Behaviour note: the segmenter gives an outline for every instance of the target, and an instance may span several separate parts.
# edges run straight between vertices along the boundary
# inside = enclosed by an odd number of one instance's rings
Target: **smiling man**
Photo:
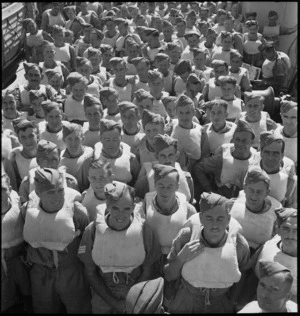
[[[250,165],[257,165],[259,160],[259,155],[255,149],[251,147],[255,136],[254,132],[247,122],[239,120],[233,136],[233,143],[225,143],[216,150],[213,156],[206,158],[195,165],[194,169],[195,175],[201,186],[203,191],[208,192],[215,192],[228,198],[237,197],[239,192],[242,188],[245,175]],[[214,176],[214,180],[210,179]]]

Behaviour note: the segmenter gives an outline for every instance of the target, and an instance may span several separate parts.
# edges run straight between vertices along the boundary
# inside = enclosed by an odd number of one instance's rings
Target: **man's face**
[[[195,35],[192,35],[187,38],[187,42],[191,49],[192,48],[197,47],[199,43],[199,37]]]
[[[197,54],[194,58],[194,63],[196,67],[197,68],[201,68],[204,64],[205,66],[206,60],[206,53],[201,53]]]
[[[262,277],[259,281],[257,289],[257,299],[259,307],[264,310],[270,312],[274,312],[274,313],[286,310],[285,309],[285,305],[289,297],[289,292],[290,286],[285,280],[285,273],[280,272],[274,274],[270,276]]]
[[[82,82],[78,82],[80,83],[75,83],[71,88],[72,93],[75,100],[82,101],[85,95],[87,90],[87,86]]]
[[[245,107],[247,114],[248,118],[249,116],[250,121],[255,121],[259,120],[261,115],[261,111],[263,110],[263,101],[258,98],[254,98],[256,99],[250,99],[247,103],[246,101]]]
[[[155,18],[154,21],[153,27],[159,31],[160,32],[162,32],[162,20],[159,18]]]
[[[86,108],[85,110],[85,114],[88,121],[91,127],[92,126],[99,126],[101,118],[102,118],[102,114],[99,106],[97,105],[93,105],[91,106]]]
[[[177,157],[177,151],[174,146],[169,146],[169,147],[162,150],[157,154],[157,157],[159,164],[168,165],[174,167]]]
[[[208,34],[210,35],[206,35],[206,43],[213,44],[211,43],[215,43],[216,39],[216,34]]]
[[[144,130],[145,130],[146,137],[149,144],[153,147],[154,147],[154,137],[159,134],[164,134],[164,128],[162,124],[158,123],[147,123]]]
[[[53,4],[51,14],[52,12],[52,15],[56,16],[56,14],[57,16],[60,10],[60,5],[58,4]]]
[[[149,83],[150,92],[153,93],[157,94],[161,92],[163,88],[163,79],[160,77],[158,77],[154,80],[150,80]]]
[[[17,108],[17,103],[13,95],[7,95],[3,97],[2,104],[2,108],[4,117],[9,118],[7,119],[12,119],[16,117],[17,113],[16,106]]]
[[[122,196],[119,200],[115,201],[110,201],[107,205],[107,210],[109,213],[109,225],[113,228],[117,230],[122,230],[129,226],[131,216],[133,213],[134,208],[134,204],[132,199],[128,192],[126,194]]]
[[[217,18],[218,20],[219,25],[224,25],[224,22],[226,18],[226,15],[223,14],[221,15]]]
[[[166,26],[168,27],[163,27],[162,31],[165,39],[170,39],[172,38],[173,30],[171,26]]]
[[[107,21],[106,24],[107,30],[110,32],[115,31],[116,25],[113,21]]]
[[[90,42],[92,47],[95,48],[99,48],[101,44],[102,40],[96,35],[98,34],[92,33],[90,35]]]
[[[43,115],[43,111],[41,106],[41,102],[45,101],[44,100],[44,97],[40,97],[32,101],[31,102],[31,103],[34,113],[42,116]]]
[[[45,115],[45,119],[47,122],[49,126],[50,130],[55,130],[53,131],[60,130],[62,126],[62,115],[61,111],[57,110],[58,109],[53,109],[52,111]]]
[[[89,59],[93,67],[96,67],[94,68],[98,67],[101,62],[101,56],[96,54],[94,55],[89,57]]]
[[[105,101],[105,105],[107,108],[109,113],[115,112],[117,109],[119,101],[118,94],[116,93],[111,93],[107,98],[106,103]]]
[[[138,108],[140,117],[142,117],[143,113],[144,110],[146,109],[150,111],[154,110],[153,109],[153,100],[151,99],[144,99],[138,103]]]
[[[39,157],[37,157],[37,161],[38,165],[42,168],[50,168],[57,169],[59,165],[60,159],[59,153],[57,149],[53,149],[47,156]]]
[[[227,213],[224,207],[225,206],[216,206],[214,208],[204,212],[200,212],[200,219],[202,226],[203,224],[204,235],[205,239],[212,245],[217,244],[220,242],[224,235],[229,223],[230,217]]]
[[[130,60],[134,58],[138,57],[138,55],[139,51],[137,46],[133,45],[132,45],[126,49],[129,61]]]
[[[268,186],[265,182],[261,181],[260,181],[256,183],[250,183],[246,184],[244,191],[245,191],[246,201],[246,206],[252,211],[261,211],[262,208],[264,204],[264,202],[269,192]]]
[[[235,58],[231,58],[230,61],[230,65],[232,69],[236,70],[240,69],[238,68],[241,67],[242,63],[243,62],[241,58],[237,57],[233,57]]]
[[[200,19],[203,20],[207,20],[209,12],[210,11],[204,10],[200,10]]]
[[[94,192],[99,195],[103,195],[104,193],[104,188],[106,184],[111,183],[112,179],[111,174],[102,168],[96,168],[98,169],[90,168],[88,172],[88,178],[90,182],[90,184]]]
[[[196,84],[188,83],[186,86],[186,91],[188,96],[193,100],[196,96],[201,90],[201,84],[197,83]]]
[[[281,237],[282,245],[282,250],[285,254],[289,255],[294,256],[297,254],[297,216],[295,217],[288,217],[280,226],[278,231],[278,235]]]
[[[297,130],[297,107],[295,107],[284,113],[281,113],[282,122],[284,127],[284,130],[291,133],[295,133]]]
[[[284,155],[282,151],[282,147],[283,145],[282,141],[273,141],[270,145],[264,146],[261,150],[261,158],[264,170],[268,173],[270,173],[278,171],[280,167],[280,164],[282,160]]]
[[[170,65],[170,61],[168,59],[164,59],[166,60],[163,60],[159,62],[157,62],[157,65],[158,69],[163,75],[167,75],[168,73],[168,72]]]
[[[121,23],[118,25],[118,29],[121,36],[123,36],[127,35],[127,26],[123,23]]]
[[[177,172],[172,172],[160,179],[155,183],[155,187],[157,194],[158,203],[162,202],[165,206],[166,205],[174,200],[175,194],[179,187],[178,174]]]
[[[224,21],[224,25],[225,31],[229,31],[228,32],[232,31],[233,27],[233,20],[229,19],[227,19]]]
[[[78,131],[73,131],[72,133],[65,137],[64,141],[69,152],[72,157],[77,157],[81,154],[82,150],[82,145],[83,137],[82,132]]]
[[[219,76],[224,76],[228,74],[228,69],[227,71],[225,64],[224,66],[222,65],[223,66],[214,67],[215,79],[217,80]]]
[[[106,131],[100,135],[100,140],[103,145],[103,151],[109,155],[112,156],[114,156],[119,152],[121,140],[121,135],[120,131],[116,128],[110,131]]]
[[[186,83],[187,82],[187,78],[188,78],[191,72],[192,71],[188,70],[187,71],[181,74],[180,75],[180,76],[184,83],[185,82]]]
[[[176,28],[178,33],[180,34],[184,34],[186,29],[186,23],[182,22],[180,22],[176,24]]]
[[[138,63],[136,67],[137,71],[139,77],[145,78],[146,76],[146,79],[148,75],[148,71],[150,70],[150,65],[149,65],[144,61],[142,61]]]
[[[110,50],[108,50],[102,54],[103,63],[106,64],[108,64],[110,60],[114,55],[112,51]]]
[[[30,21],[27,25],[27,32],[28,32],[32,34],[34,34],[36,31],[37,27],[35,23]]]
[[[83,76],[87,78],[89,78],[92,72],[92,68],[91,68],[90,64],[87,63],[77,68],[77,71]]]
[[[85,27],[83,30],[83,34],[86,41],[86,42],[90,43],[90,39],[92,28],[88,27]]]
[[[207,24],[203,24],[200,28],[199,26],[199,30],[202,35],[206,35],[208,30],[208,25]],[[207,37],[206,38],[207,40]]]
[[[236,90],[236,85],[230,83],[226,83],[221,85],[221,90],[223,99],[227,100],[231,100],[234,99],[234,95]]]
[[[11,190],[11,186],[8,185],[6,180],[3,176],[1,181],[2,183],[2,191],[1,198],[2,206],[1,210],[4,211],[6,211],[7,204],[9,200]]]
[[[113,67],[113,71],[114,71],[116,77],[119,78],[125,78],[127,69],[125,63],[119,63]]]
[[[73,20],[75,18],[76,14],[76,12],[72,9],[68,9],[66,12],[66,14],[69,20]]]
[[[190,16],[186,18],[186,22],[189,27],[191,27],[195,25],[197,19],[196,16],[192,15],[190,15]]]
[[[268,17],[269,26],[276,26],[277,20],[278,20],[278,16],[274,15],[275,16]]]
[[[188,129],[192,127],[192,122],[195,111],[192,105],[186,105],[184,106],[177,106],[177,110],[176,112],[178,120],[179,125],[184,128],[186,128]]]
[[[252,146],[253,142],[253,135],[249,132],[236,132],[233,137],[233,141],[235,149],[236,154],[241,157],[244,157],[249,155],[251,146]]]
[[[224,51],[229,51],[232,47],[232,43],[233,45],[232,37],[230,36],[225,37],[222,41],[222,47]]]
[[[54,41],[58,43],[63,43],[64,41],[64,32],[62,31],[58,32],[56,32],[53,36]]]
[[[125,113],[121,113],[121,119],[125,130],[130,131],[137,128],[139,119],[138,114],[136,110],[132,108],[133,109],[128,109]]]
[[[31,67],[27,73],[25,75],[25,79],[27,79],[30,86],[38,86],[40,83],[42,79],[42,76],[39,70],[35,67]]]
[[[248,27],[248,33],[252,35],[256,35],[258,31],[258,29],[256,25],[251,25],[253,26]]]
[[[57,91],[61,88],[62,84],[62,79],[61,75],[57,74],[55,74],[48,80],[50,85]]]
[[[217,129],[222,128],[226,122],[227,112],[224,107],[216,104],[212,106],[210,113],[210,119],[212,123],[213,126]]]
[[[166,106],[166,110],[168,114],[171,119],[176,118],[176,105],[175,101],[170,101]]]
[[[62,177],[61,177],[57,183],[55,188],[52,189],[47,191],[39,192],[38,195],[40,198],[41,204],[43,208],[46,211],[52,213],[59,211],[63,206],[64,205],[65,197],[64,183]]]
[[[37,147],[38,137],[37,130],[31,127],[24,130],[20,130],[18,134],[18,138],[20,143],[26,151],[27,151],[31,152],[36,151]]]
[[[181,56],[180,48],[178,47],[177,47],[173,49],[169,51],[168,50],[168,54],[171,60],[171,61],[173,64],[178,62]]]

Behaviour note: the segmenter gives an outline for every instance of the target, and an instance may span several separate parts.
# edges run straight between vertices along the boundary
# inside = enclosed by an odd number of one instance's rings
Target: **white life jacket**
[[[34,158],[25,158],[21,153],[22,147],[15,147],[12,152],[16,153],[15,154],[15,160],[18,168],[19,174],[22,180],[23,180],[24,177],[29,175],[29,170],[34,169],[32,168],[38,167],[35,156]]]
[[[131,224],[127,229],[120,231],[113,230],[106,223],[105,217],[99,215],[96,220],[96,227],[95,238],[92,253],[92,258],[96,265],[100,267],[103,273],[118,272],[124,272],[129,273],[143,263],[146,255],[144,247],[143,228],[144,220],[137,216],[134,216]]]
[[[138,146],[139,150],[140,158],[140,163],[141,165],[146,162],[150,162],[157,161],[157,159],[155,153],[156,152],[150,152],[147,147],[146,142],[146,137],[145,135],[141,141]]]
[[[184,194],[186,198],[187,201],[189,202],[191,198],[191,193],[184,172],[183,172],[179,163],[175,162],[175,167],[179,174],[179,185],[178,192]],[[149,188],[149,192],[151,192],[155,191],[154,176],[154,172],[153,168],[152,168],[155,163],[155,162],[147,162],[143,164],[145,168],[147,173],[147,177]]]
[[[64,155],[65,149],[62,153],[61,156],[61,160],[59,166],[66,166],[66,172],[72,175],[76,178],[77,174],[81,166],[86,159],[92,156],[93,150],[93,148],[89,147],[84,147],[84,151],[82,155],[76,158],[74,158],[64,157]]]
[[[172,137],[178,140],[178,144],[179,150],[182,149],[188,157],[197,160],[199,160],[201,156],[201,144],[202,128],[199,124],[193,123],[193,127],[192,129],[188,129],[182,128],[179,124],[175,126],[172,132],[171,137]]]
[[[233,185],[236,185],[241,188],[243,184],[244,178],[248,170],[249,166],[253,165],[257,165],[259,162],[259,155],[255,149],[251,147],[250,150],[251,155],[249,159],[244,160],[236,159],[231,155],[231,149],[235,144],[222,144],[222,155],[223,161],[221,174],[220,179],[220,183],[216,183],[219,187],[224,185],[230,187]]]
[[[184,60],[188,60],[190,61],[192,66],[194,65],[194,59],[193,52],[191,51],[189,46],[187,46],[184,50],[181,55],[181,59]]]
[[[122,129],[122,142],[125,143],[131,148],[139,141],[144,137],[145,133],[140,131],[137,133],[133,135],[130,135],[126,134]]]
[[[285,143],[285,147],[284,156],[290,158],[296,165],[297,163],[297,138],[298,140],[297,136],[293,137],[288,137],[284,136],[283,131],[283,126],[279,125],[275,131],[274,132],[274,133],[278,133],[282,136]]]
[[[100,137],[100,131],[92,131],[88,129],[89,130],[84,131],[84,138],[82,143],[85,147],[86,146],[94,148],[94,146],[98,141],[99,143]]]
[[[230,142],[233,137],[234,132],[236,128],[236,124],[230,122],[225,123],[228,125],[232,125],[230,129],[230,130],[225,133],[219,133],[214,131],[212,127],[212,123],[209,123],[205,126],[208,126],[206,130],[206,134],[207,134],[210,147],[210,153],[214,153],[217,148],[223,144],[227,143],[231,143]]]
[[[274,210],[282,205],[274,198],[268,196],[267,198],[271,203],[269,210],[263,213],[254,213],[247,209],[245,196],[240,195],[234,203],[231,209],[230,215],[234,218],[239,222],[243,229],[243,235],[248,242],[249,246],[255,249],[257,248],[272,238],[273,228],[274,230],[274,224],[276,221],[276,215]]]
[[[82,205],[86,207],[89,217],[90,221],[92,221],[96,219],[97,215],[99,212],[104,214],[106,206],[106,200],[100,200],[96,197],[94,192],[91,186],[90,185],[86,192],[84,198],[82,202]]]
[[[237,73],[232,73],[230,70],[228,75],[233,77],[237,79],[237,84],[240,85],[242,77],[243,77],[246,73],[249,78],[248,70],[246,68],[240,67],[239,72]]]
[[[217,97],[221,98],[222,96],[221,88],[220,86],[216,86],[215,82],[215,78],[210,78],[208,82],[208,86],[209,90],[208,93],[208,99],[209,101],[215,99]]]
[[[148,57],[151,62],[154,62],[155,57],[158,53],[159,52],[159,48],[149,48],[147,45],[147,53]]]
[[[87,121],[84,110],[84,98],[82,101],[78,101],[74,99],[73,99],[72,95],[68,95],[65,101],[65,113],[68,119],[68,121],[79,120],[83,121]]]
[[[35,208],[28,208],[26,213],[24,229],[24,240],[30,244],[34,248],[44,247],[50,250],[62,251],[71,243],[78,233],[75,231],[75,227],[73,219],[74,215],[74,206],[67,202],[66,201],[61,210],[55,213],[47,213],[39,206]]]
[[[250,41],[248,37],[248,33],[245,33],[244,35],[244,39],[243,48],[244,52],[251,55],[260,53],[260,50],[259,52],[258,48],[262,43],[261,38],[261,34],[256,41]]]
[[[4,117],[3,112],[2,113],[2,125],[3,131],[7,129],[8,129],[16,136],[17,136],[14,130],[12,123],[13,119],[11,119]],[[17,118],[27,119],[25,118],[27,118],[27,114],[26,112],[22,112],[18,114]]]
[[[83,37],[79,38],[77,42],[73,45],[77,44],[75,48],[75,54],[78,56],[82,57],[84,52],[90,47],[91,47],[91,44],[86,43],[83,41]]]
[[[20,97],[20,103],[24,106],[31,106],[31,103],[29,97],[29,90],[25,89],[24,86],[24,85],[19,85]],[[47,95],[46,92],[46,86],[42,84],[41,84],[39,89],[37,90],[41,93]]]
[[[14,203],[11,207],[6,213],[1,215],[1,235],[2,239],[1,242],[1,249],[7,249],[18,245],[23,242],[23,221],[21,216],[20,215],[20,207],[19,205]]]
[[[64,151],[62,150],[66,149],[66,145],[64,141],[63,140],[63,134],[62,129],[58,132],[54,133],[50,132],[46,129],[42,132],[40,132],[40,140],[46,140],[55,143],[60,150],[60,151]],[[39,126],[40,128],[40,123]]]
[[[109,79],[109,87],[111,87],[118,91],[119,95],[119,100],[120,102],[124,101],[128,101],[131,102],[132,84],[129,83],[129,82],[123,87],[121,87],[115,84],[114,80],[115,78],[113,77]]]
[[[266,131],[267,131],[267,119],[269,116],[269,114],[267,112],[263,111],[261,113],[261,118],[259,121],[253,122],[249,122],[246,118],[246,112],[241,112],[240,116],[239,120],[240,119],[247,122],[253,129],[255,134],[254,142],[252,146],[255,148],[260,148],[260,133]]]
[[[51,68],[47,68],[44,66],[44,62],[41,62],[40,64],[40,68],[41,66],[42,68],[43,79],[41,80],[41,84],[49,84],[48,78],[46,74],[45,73],[46,69],[47,70]],[[62,80],[64,80],[63,74],[62,71],[61,65],[59,61],[56,61],[57,65],[53,68],[50,69],[53,70],[54,70],[59,72],[62,77]]]
[[[121,115],[122,114],[118,113],[114,115],[110,115],[106,112],[108,112],[107,109],[108,108],[104,109],[103,114],[103,118],[108,120],[112,120],[116,122],[116,123],[120,122],[121,124]]]
[[[233,120],[238,119],[242,111],[242,100],[239,98],[235,98],[234,100],[226,101],[228,103],[228,107],[227,110],[228,114],[226,119],[235,121]]]
[[[85,22],[86,23],[90,24],[91,22],[91,18],[93,11],[89,10],[88,9],[88,13],[86,15],[82,15],[82,12],[79,12],[77,16],[83,18]]]
[[[93,75],[91,75],[89,76],[93,78],[93,80],[89,85],[88,83],[87,89],[87,93],[92,95],[99,99],[100,97],[100,91],[99,82],[97,76]]]
[[[280,30],[280,25],[271,26],[267,26],[267,25],[263,27],[263,29],[262,34],[267,41],[277,41],[279,40]]]
[[[297,257],[293,257],[282,252],[282,250],[278,247],[278,243],[281,241],[281,237],[279,235],[275,235],[272,239],[267,241],[264,245],[258,257],[257,262],[255,268],[255,273],[258,278],[260,277],[259,270],[259,265],[258,263],[260,259],[266,260],[268,261],[277,262],[288,268],[290,270],[293,277],[294,278],[291,290],[292,295],[296,295],[294,296],[297,297]]]
[[[60,12],[55,16],[54,16],[50,13],[51,9],[44,11],[47,13],[49,20],[49,26],[59,25],[60,26],[64,27],[65,23],[65,20],[61,12]]]
[[[152,112],[160,115],[165,118],[168,117],[168,114],[164,105],[161,99],[154,99],[153,102],[153,107]],[[163,93],[162,97],[165,97],[169,95],[167,92],[163,91],[162,93]]]
[[[293,164],[292,160],[286,157],[283,157],[283,167],[280,167],[280,169],[277,173],[273,174],[268,174],[268,175],[270,179],[270,191],[269,195],[276,199],[282,203],[285,198],[287,192],[287,188],[288,180],[291,169],[294,164]]]
[[[179,96],[182,92],[186,90],[186,82],[184,82],[180,76],[178,76],[175,78],[174,87],[174,91],[177,97],[178,96]]]
[[[160,244],[161,248],[163,254],[168,254],[170,251],[173,239],[176,237],[181,228],[183,228],[188,216],[188,211],[186,197],[182,193],[176,192],[177,199],[179,206],[178,210],[174,213],[170,215],[165,215],[161,214],[156,210],[154,205],[153,200],[157,193],[155,192],[150,192],[145,195],[146,209],[146,221],[153,230],[157,236]]]
[[[227,288],[240,280],[241,274],[239,270],[238,263],[236,245],[236,240],[237,236],[236,233],[228,233],[227,240],[223,246],[215,248],[205,247],[200,253],[200,254],[190,261],[184,263],[181,274],[185,281],[197,288]],[[201,229],[198,235],[195,239],[199,239],[201,233]]]
[[[172,92],[173,86],[172,82],[173,82],[172,78],[173,78],[172,74],[169,70],[169,72],[167,76],[164,76],[164,91],[168,92],[170,94]]]
[[[33,35],[29,33],[26,34],[26,43],[28,47],[36,47],[41,46],[44,40],[43,35],[43,30],[38,30],[37,34]]]
[[[58,61],[65,63],[66,63],[70,62],[71,58],[70,49],[70,45],[67,43],[64,44],[64,45],[60,47],[54,46],[55,52],[56,52],[55,56],[55,60]]]

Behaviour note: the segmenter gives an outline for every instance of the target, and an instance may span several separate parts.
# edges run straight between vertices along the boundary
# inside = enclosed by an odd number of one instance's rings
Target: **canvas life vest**
[[[233,99],[235,100],[225,101],[228,103],[228,107],[227,109],[228,113],[227,120],[231,120],[233,121],[239,118],[240,114],[242,111],[242,100],[238,98]]]
[[[67,117],[70,122],[74,120],[87,121],[84,110],[84,104],[83,106],[84,101],[78,101],[74,99],[73,99],[72,95],[70,95],[66,98],[65,103],[65,113]]]
[[[183,194],[186,196],[186,200],[190,202],[191,196],[191,195],[189,187],[184,173],[181,168],[180,164],[177,162],[175,162],[175,167],[179,174],[179,185],[178,192]],[[147,162],[143,164],[145,168],[147,173],[147,177],[149,188],[149,192],[151,192],[155,191],[154,177],[154,173],[153,166],[156,162]]]
[[[94,11],[88,10],[88,13],[86,15],[82,15],[82,12],[79,12],[77,16],[82,18],[86,21],[84,22],[90,24],[91,22],[91,16],[93,12]]]
[[[179,150],[182,148],[187,156],[192,159],[199,160],[201,156],[201,144],[202,128],[199,124],[193,123],[193,127],[192,129],[188,129],[182,128],[179,124],[175,126],[172,132],[171,137],[172,137],[178,140]]]
[[[29,97],[29,90],[25,89],[24,85],[19,85],[20,95],[20,103],[25,106],[31,106],[31,103]],[[40,86],[40,90],[39,88],[38,91],[45,95],[47,95],[46,90],[46,86],[41,84]]]
[[[231,76],[237,79],[237,84],[240,85],[242,77],[246,74],[245,73],[249,72],[248,71],[246,68],[240,67],[239,72],[237,73],[231,73],[233,72],[229,71],[229,76]]]
[[[49,20],[49,26],[59,25],[60,26],[64,27],[65,23],[65,21],[61,12],[60,12],[55,16],[54,16],[50,13],[51,9],[44,11],[47,13]]]
[[[19,174],[22,180],[24,179],[24,177],[29,175],[29,170],[34,169],[32,168],[38,167],[35,156],[34,158],[25,158],[21,153],[21,147],[17,147],[13,149],[13,151],[15,154],[15,160],[18,168]]]
[[[276,130],[273,132],[281,134],[285,143],[285,147],[284,156],[290,158],[296,165],[297,163],[297,144],[298,146],[297,139],[298,139],[296,135],[296,137],[288,137],[284,136],[283,131],[283,126],[278,126]]]
[[[255,268],[255,273],[258,278],[260,277],[259,270],[259,265],[258,263],[260,259],[266,260],[268,261],[277,262],[288,268],[291,272],[294,279],[292,284],[291,293],[297,297],[297,257],[293,257],[282,252],[282,250],[278,247],[278,243],[281,241],[281,237],[279,235],[275,235],[272,239],[267,241],[264,245],[262,250],[259,255]]]
[[[153,200],[156,195],[156,192],[150,192],[145,195],[146,209],[146,221],[156,234],[158,238],[161,248],[163,254],[168,254],[171,248],[172,242],[177,235],[180,230],[184,225],[187,219],[187,204],[186,197],[182,193],[176,192],[177,199],[179,206],[178,210],[174,213],[170,215],[165,215],[161,214],[156,210],[154,205]]]
[[[86,192],[84,198],[82,202],[82,205],[86,207],[89,217],[90,221],[92,221],[96,219],[98,213],[100,212],[104,214],[106,206],[106,200],[99,200],[95,195],[93,190],[91,186],[90,185]]]
[[[250,150],[251,155],[249,159],[243,160],[235,159],[231,153],[231,148],[235,145],[231,144],[222,144],[222,155],[223,161],[221,174],[219,184],[217,181],[216,183],[218,187],[224,186],[231,187],[232,185],[236,185],[241,188],[243,184],[244,178],[248,170],[249,166],[253,165],[257,165],[259,160],[259,156],[254,148],[251,147]]]
[[[280,30],[280,25],[271,26],[267,26],[267,25],[263,27],[263,29],[262,34],[267,41],[273,41],[275,42],[279,40]]]
[[[242,227],[243,231],[243,235],[249,243],[249,246],[255,249],[266,242],[272,238],[272,236],[275,220],[276,222],[276,215],[274,210],[282,205],[275,199],[271,197],[266,197],[271,203],[269,210],[263,213],[254,213],[247,209],[245,196],[241,195],[234,203],[231,209],[230,215],[234,218],[239,222]]]
[[[241,279],[241,272],[239,271],[236,246],[237,233],[228,233],[227,240],[223,246],[215,248],[205,247],[200,253],[200,254],[190,261],[184,263],[181,273],[184,280],[196,288],[227,288]],[[197,237],[200,239],[201,229]]]
[[[122,130],[122,142],[125,143],[131,148],[139,141],[144,137],[145,133],[140,131],[137,133],[133,135],[129,135],[125,133],[124,134],[124,130]]]
[[[244,52],[245,52],[250,55],[257,54],[259,53],[258,47],[262,44],[261,40],[261,36],[259,36],[257,40],[253,41],[249,40],[248,33],[245,33],[244,35],[244,39],[243,48]]]
[[[123,87],[121,87],[115,84],[114,79],[114,77],[113,77],[109,79],[109,87],[111,87],[118,91],[119,95],[119,99],[121,103],[123,101],[127,101],[131,102],[132,84],[129,83],[129,82]]]
[[[99,82],[97,78],[98,77],[94,75],[90,75],[93,80],[89,85],[88,83],[87,89],[87,93],[88,93],[94,96],[99,99],[100,97],[100,91]]]
[[[223,144],[227,143],[231,143],[230,142],[233,137],[234,132],[236,128],[236,124],[229,122],[225,123],[227,124],[231,124],[232,126],[229,131],[228,131],[225,133],[219,133],[214,131],[212,127],[212,123],[208,123],[207,126],[206,132],[207,134],[210,147],[210,153],[214,153],[217,148]]]
[[[21,216],[20,215],[20,209],[19,205],[14,203],[11,207],[6,213],[1,215],[1,238],[2,236],[1,244],[1,248],[3,249],[7,249],[18,245],[23,242],[23,221]]]
[[[73,240],[76,236],[80,234],[80,231],[75,232],[75,227],[73,219],[74,215],[74,206],[66,201],[65,202],[62,209],[55,213],[48,213],[42,210],[40,206],[33,208],[28,208],[26,213],[24,229],[24,240],[30,244],[34,248],[44,247],[50,250],[63,251]]]
[[[43,79],[41,80],[41,84],[49,84],[47,75],[45,73],[46,69],[47,70],[51,68],[46,68],[44,65],[44,62],[41,62],[40,65],[42,68]],[[52,67],[51,69],[59,72],[62,77],[62,81],[64,79],[62,71],[61,65],[59,61],[56,61],[56,65],[57,64],[53,69]]]
[[[92,251],[92,258],[96,265],[100,267],[103,273],[118,272],[124,272],[129,273],[143,263],[146,255],[144,247],[143,228],[144,220],[137,216],[134,216],[131,224],[127,229],[120,231],[112,230],[107,224],[104,217],[99,215],[96,220],[96,228],[94,244]]]
[[[46,128],[44,131],[40,133],[40,140],[46,140],[55,143],[60,150],[61,151],[63,151],[66,147],[66,145],[63,140],[63,137],[62,128],[59,132],[55,133],[49,132]]]
[[[215,78],[210,78],[208,82],[208,89],[209,87],[208,94],[208,99],[209,101],[215,99],[217,97],[221,98],[222,96],[221,88],[220,86],[216,86],[215,82]]]
[[[61,62],[66,63],[70,62],[71,58],[70,49],[70,45],[67,43],[64,44],[64,45],[60,47],[54,46],[55,52],[56,52],[55,59],[56,60]]]

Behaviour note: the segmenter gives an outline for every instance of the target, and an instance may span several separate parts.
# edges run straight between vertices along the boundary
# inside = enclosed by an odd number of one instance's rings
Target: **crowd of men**
[[[271,10],[268,14],[268,25],[259,25],[256,12],[242,12],[241,2],[102,2],[52,3],[50,8],[38,13],[41,21],[28,18],[21,22],[26,30],[24,67],[26,83],[2,91],[2,170],[1,312],[46,313],[135,313],[230,313],[297,312],[297,100],[288,95],[282,98],[291,61],[285,53],[278,51],[280,36],[297,32],[297,27],[287,28],[278,24],[278,13]],[[266,110],[266,91],[271,91],[273,96],[280,97],[279,121]],[[257,69],[259,76],[252,76]]]

